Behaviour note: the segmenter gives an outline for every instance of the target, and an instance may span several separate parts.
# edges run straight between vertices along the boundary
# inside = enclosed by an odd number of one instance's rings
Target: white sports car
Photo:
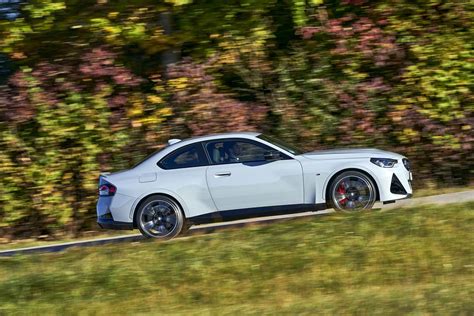
[[[103,228],[124,229],[138,228],[144,236],[165,239],[177,236],[191,225],[225,220],[309,211],[314,211],[330,208],[342,211],[350,211],[371,208],[377,200],[386,203],[410,197],[412,193],[410,164],[406,157],[395,153],[374,149],[359,149],[325,150],[305,153],[276,139],[257,133],[248,132],[213,135],[182,140],[173,139],[168,142],[168,146],[150,156],[130,170],[101,174],[99,180],[99,197],[97,205],[98,224]]]

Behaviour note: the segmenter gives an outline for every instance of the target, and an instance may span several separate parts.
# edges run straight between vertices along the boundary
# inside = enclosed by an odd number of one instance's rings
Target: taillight
[[[109,183],[103,183],[99,185],[99,189],[98,190],[99,196],[112,196],[116,193],[116,189],[117,190],[115,186]]]

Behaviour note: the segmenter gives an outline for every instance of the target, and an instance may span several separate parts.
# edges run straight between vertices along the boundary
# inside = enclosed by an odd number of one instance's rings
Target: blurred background
[[[129,1],[87,0],[0,0],[0,238],[6,239],[65,234],[72,236],[97,228],[95,214],[97,181],[100,172],[126,169],[164,145],[168,139],[220,132],[256,130],[281,138],[308,150],[333,147],[354,147],[369,146],[399,152],[409,157],[413,164],[416,189],[472,185],[474,169],[474,102],[473,2],[457,0],[389,0],[375,1],[353,0],[244,0],[240,1],[144,0]]]

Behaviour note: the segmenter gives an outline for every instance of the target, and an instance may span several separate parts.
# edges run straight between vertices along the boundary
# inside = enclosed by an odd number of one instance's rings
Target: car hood
[[[329,159],[334,159],[357,158],[384,158],[401,159],[405,157],[401,155],[396,153],[377,149],[373,148],[354,148],[352,149],[339,149],[319,150],[302,154],[305,158],[318,160]]]

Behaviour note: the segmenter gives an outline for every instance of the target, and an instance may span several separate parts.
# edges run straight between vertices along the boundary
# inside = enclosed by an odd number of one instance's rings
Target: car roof
[[[256,137],[262,133],[252,132],[234,132],[232,133],[222,133],[199,136],[198,136],[187,138],[168,146],[169,147],[177,148],[182,146],[185,145],[190,144],[201,141],[207,141],[215,139],[230,138],[240,138],[238,137],[247,138],[252,138]]]
[[[182,147],[199,142],[233,138],[237,138],[254,139],[263,133],[257,132],[231,132],[229,133],[223,133],[213,134],[201,136],[197,136],[181,140],[165,147],[149,157],[141,163],[133,168],[147,168],[151,164],[155,164],[157,160],[161,159],[172,152]],[[281,150],[290,155],[294,155],[289,152],[270,143],[266,144],[276,149]],[[263,140],[263,144],[267,142]]]
[[[147,161],[153,161],[157,159],[163,157],[177,149],[197,142],[204,141],[208,141],[216,139],[231,138],[244,138],[251,139],[256,137],[262,133],[256,132],[232,132],[230,133],[223,133],[213,134],[201,136],[197,136],[181,140],[165,147],[147,158],[147,159],[138,165],[133,168],[140,167],[144,167],[147,163]]]

